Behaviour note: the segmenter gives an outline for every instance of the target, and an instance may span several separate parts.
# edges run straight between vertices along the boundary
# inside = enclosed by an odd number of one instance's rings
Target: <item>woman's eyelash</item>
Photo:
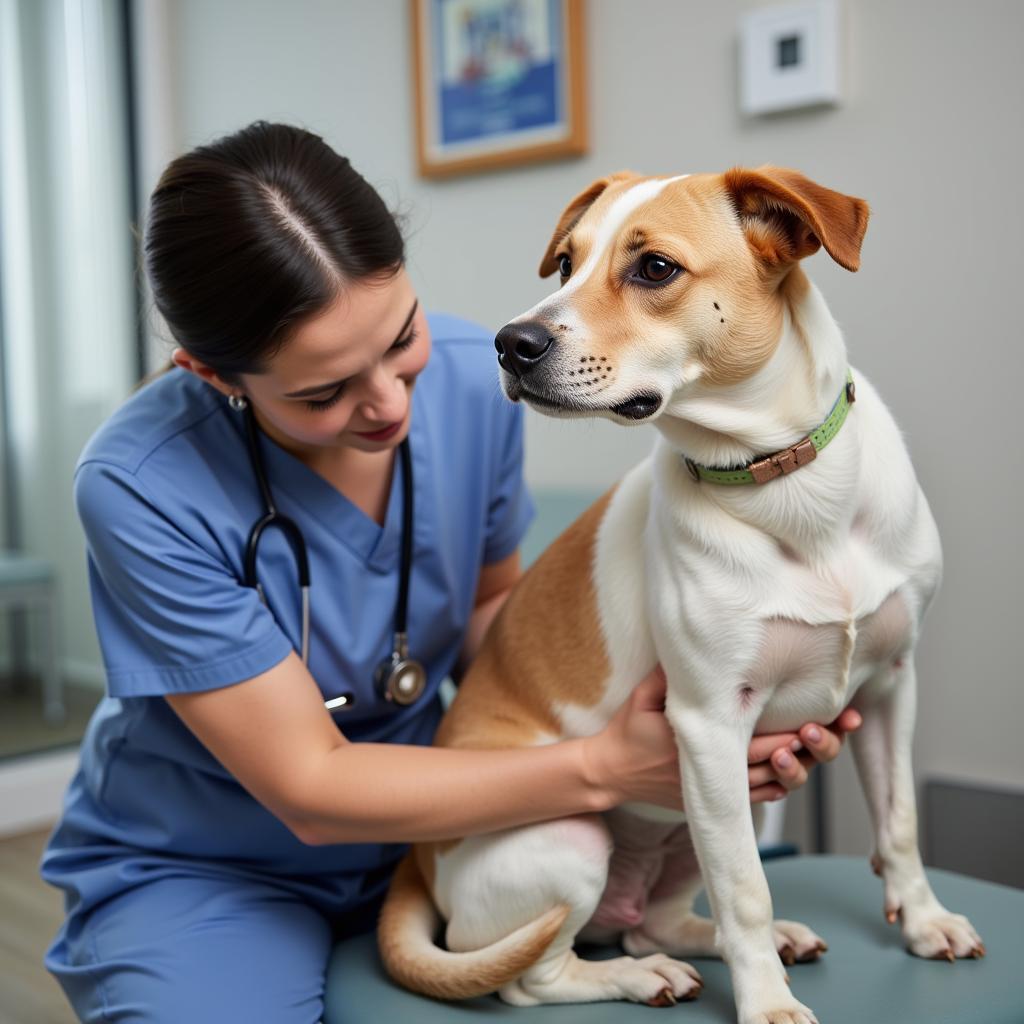
[[[306,405],[312,411],[323,411],[332,407],[341,399],[345,389],[345,385],[343,382],[330,397],[320,400],[307,400]],[[393,344],[389,351],[394,352],[402,351],[408,348],[414,343],[418,336],[417,330],[414,326],[407,335]]]
[[[405,338],[401,339],[393,344],[390,351],[401,351],[411,346],[418,336],[417,330],[414,326]]]
[[[313,411],[322,411],[330,408],[340,400],[345,390],[344,382],[336,389],[332,395],[325,399],[319,400],[307,400],[306,404],[309,409]]]

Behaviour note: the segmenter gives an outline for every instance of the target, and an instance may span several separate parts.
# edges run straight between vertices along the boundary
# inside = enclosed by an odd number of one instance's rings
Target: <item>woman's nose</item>
[[[361,411],[366,418],[382,423],[396,422],[404,417],[407,403],[407,388],[403,379],[382,369],[371,381],[362,405]]]

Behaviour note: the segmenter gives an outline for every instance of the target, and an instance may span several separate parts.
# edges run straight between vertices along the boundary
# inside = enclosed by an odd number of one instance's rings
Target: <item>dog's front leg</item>
[[[851,736],[853,752],[874,824],[876,848],[871,863],[885,883],[885,914],[891,924],[900,916],[904,939],[909,950],[918,956],[936,959],[975,958],[985,954],[982,941],[966,917],[949,912],[936,898],[924,873],[918,846],[916,802],[911,759],[911,747],[916,705],[916,677],[911,653],[901,658],[886,677],[864,687],[854,703],[865,719],[860,730]]]
[[[731,970],[740,1024],[810,1024],[817,1020],[810,1010],[791,995],[774,940],[771,897],[759,857],[752,818],[747,773],[747,749],[754,726],[753,711],[736,709],[732,719],[719,709],[681,699],[670,672],[666,713],[679,741],[684,800],[691,833],[715,918],[717,946]]]

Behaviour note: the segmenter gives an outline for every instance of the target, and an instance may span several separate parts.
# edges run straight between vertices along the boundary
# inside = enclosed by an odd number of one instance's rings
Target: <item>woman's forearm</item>
[[[535,747],[500,750],[477,750],[366,743],[347,743],[330,752],[316,778],[314,791],[307,790],[300,818],[288,823],[304,841],[314,844],[361,842],[406,842],[455,838],[583,812],[608,809],[615,800],[591,760],[586,740],[576,739]]]

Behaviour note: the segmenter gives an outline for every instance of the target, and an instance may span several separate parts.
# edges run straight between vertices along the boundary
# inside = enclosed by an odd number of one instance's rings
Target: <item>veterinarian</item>
[[[42,877],[65,892],[67,917],[45,959],[82,1021],[317,1021],[329,951],[337,937],[369,927],[404,842],[466,835],[640,800],[680,806],[676,745],[661,711],[662,681],[652,673],[599,735],[525,750],[454,750],[429,747],[442,712],[437,688],[449,673],[458,679],[520,572],[518,549],[533,511],[522,477],[522,410],[499,397],[491,334],[458,319],[427,316],[406,272],[400,227],[371,187],[318,137],[288,126],[259,123],[172,161],[151,197],[144,255],[154,300],[177,343],[173,368],[138,391],[88,442],[77,468],[74,493],[86,536],[93,608],[110,690],[91,719],[61,819],[44,854]],[[857,716],[849,711],[832,729],[806,726],[798,736],[760,737],[750,747],[752,800],[773,799],[804,782],[811,762],[831,760]]]

